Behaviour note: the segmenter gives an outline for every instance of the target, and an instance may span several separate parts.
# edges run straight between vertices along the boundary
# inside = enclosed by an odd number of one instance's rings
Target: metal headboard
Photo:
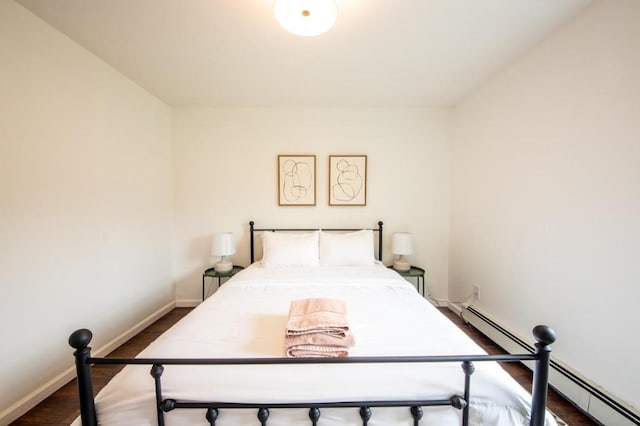
[[[254,263],[255,259],[255,249],[254,245],[255,241],[255,232],[262,232],[266,231],[275,232],[303,232],[316,231],[347,232],[358,231],[364,229],[378,232],[378,260],[382,261],[383,221],[378,221],[378,228],[255,228],[255,221],[249,221],[250,231],[250,263]]]

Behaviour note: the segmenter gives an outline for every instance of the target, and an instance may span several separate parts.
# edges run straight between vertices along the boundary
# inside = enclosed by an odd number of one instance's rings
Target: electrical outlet
[[[477,284],[473,286],[473,297],[475,301],[479,301],[479,287]]]

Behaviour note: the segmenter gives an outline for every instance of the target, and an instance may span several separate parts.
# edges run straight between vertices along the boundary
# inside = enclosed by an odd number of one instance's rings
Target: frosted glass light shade
[[[274,5],[274,14],[280,25],[288,31],[294,34],[304,36],[314,36],[322,34],[332,28],[337,19],[337,5],[335,0],[275,0]]]

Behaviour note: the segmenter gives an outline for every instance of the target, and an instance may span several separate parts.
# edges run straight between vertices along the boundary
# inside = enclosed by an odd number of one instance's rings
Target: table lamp
[[[393,268],[399,271],[406,271],[410,270],[410,264],[407,260],[402,257],[405,255],[409,255],[413,253],[413,246],[412,242],[411,233],[406,232],[393,233],[392,244],[392,254],[398,255],[398,258],[394,259],[393,264]]]
[[[230,256],[235,253],[235,249],[233,239],[233,234],[230,232],[223,232],[214,234],[211,247],[211,255],[213,256],[220,257],[220,259],[214,266],[215,270],[220,273],[230,272],[232,270],[233,266],[232,262],[225,259],[226,256]]]

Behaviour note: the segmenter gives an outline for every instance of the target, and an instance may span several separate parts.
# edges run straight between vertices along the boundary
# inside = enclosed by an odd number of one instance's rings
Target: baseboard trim
[[[202,303],[202,300],[198,299],[180,299],[175,301],[175,306],[180,308],[183,307],[195,307]]]
[[[176,307],[176,301],[171,301],[148,316],[103,346],[96,350],[92,350],[92,356],[99,357],[104,357],[127,341],[138,334],[159,319],[168,313]]]
[[[570,367],[565,363],[553,356],[550,362],[550,386],[565,397],[575,406],[597,421],[603,424],[630,425],[640,424],[640,414],[634,407],[615,396]],[[524,350],[532,353],[535,349],[528,341],[502,325],[496,322],[484,313],[472,306],[464,308],[450,304],[450,309],[455,312],[460,312],[462,318],[506,350],[511,353]],[[523,363],[530,368],[531,364]]]
[[[76,376],[75,366],[72,365],[7,408],[0,412],[0,425],[8,424],[14,421],[72,380]],[[92,356],[99,357],[104,357],[133,337],[176,307],[176,301],[171,301],[148,316],[98,349],[92,351]]]
[[[447,308],[453,312],[458,316],[462,317],[462,308],[460,305],[460,304],[450,302],[447,304]]]
[[[443,299],[429,299],[427,300],[432,300],[437,307],[447,307],[449,303],[447,300]]]

